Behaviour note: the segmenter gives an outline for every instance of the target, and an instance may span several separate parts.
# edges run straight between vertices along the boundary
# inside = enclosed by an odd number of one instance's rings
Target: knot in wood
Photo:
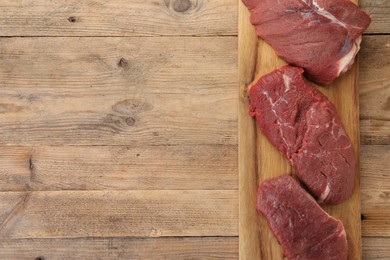
[[[134,118],[130,117],[126,118],[126,124],[129,126],[134,126],[136,121]]]
[[[166,6],[172,13],[177,14],[186,14],[186,15],[194,13],[198,11],[202,5],[202,0],[164,0]]]
[[[185,12],[189,10],[191,8],[192,4],[190,0],[174,0],[172,4],[172,7],[174,11],[179,12]]]
[[[122,68],[127,68],[128,66],[128,62],[125,58],[121,58],[118,63],[118,66]]]
[[[74,16],[72,16],[68,18],[68,20],[70,23],[74,23],[78,21],[78,18]]]

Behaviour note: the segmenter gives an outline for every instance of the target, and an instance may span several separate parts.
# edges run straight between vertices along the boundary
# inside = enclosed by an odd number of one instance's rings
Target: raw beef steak
[[[329,85],[334,79],[343,74],[353,65],[354,59],[360,47],[362,33],[369,25],[371,21],[370,17],[349,0],[243,0],[244,4],[251,10],[251,23],[256,26],[256,34],[272,46],[276,53],[288,63],[303,68],[307,77],[311,80],[322,85]]]
[[[330,216],[324,211],[319,206],[309,194],[303,190],[293,178],[287,175],[276,179],[265,181],[260,185],[257,195],[257,210],[262,213],[265,217],[271,230],[284,250],[284,254],[288,259],[323,260],[342,260],[347,259],[348,248],[345,230],[341,222]]]
[[[346,134],[333,104],[320,92],[309,84],[302,76],[303,70],[295,67],[285,66],[261,78],[249,91],[250,101],[250,115],[255,116],[259,127],[272,144],[289,159],[299,179],[306,185],[313,196],[317,198],[318,202],[324,204],[337,204],[349,198],[353,192],[356,160],[354,151],[350,140]]]

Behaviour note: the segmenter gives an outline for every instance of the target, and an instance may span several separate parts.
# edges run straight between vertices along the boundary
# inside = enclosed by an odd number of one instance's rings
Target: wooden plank
[[[0,36],[146,36],[195,35],[199,36],[212,35],[237,35],[237,0],[216,0],[212,1],[200,0],[149,0],[145,1],[133,0],[113,0],[109,1],[97,0],[75,1],[64,0],[52,1],[48,0],[26,1],[3,0],[1,4],[2,14],[0,18]],[[385,0],[363,0],[359,3],[363,9],[371,15],[372,23],[365,33],[390,33],[389,3]]]
[[[2,16],[0,16],[0,36],[141,36],[178,35],[231,35],[237,33],[237,11],[236,0],[216,0],[212,1],[198,0],[149,0],[145,1],[133,0],[115,0],[107,1],[101,0],[71,1],[67,0],[53,1],[48,0],[26,1],[2,0],[1,5]]]
[[[386,190],[390,191],[390,175],[387,173],[390,168],[390,145],[363,145],[361,151],[361,161],[360,165],[361,171],[361,189],[367,191],[380,191],[378,190],[386,191]]]
[[[180,259],[184,258],[197,259],[238,259],[238,237],[171,237],[169,238],[87,238],[65,239],[32,239],[0,240],[0,257],[4,259],[35,259],[40,256],[43,259]],[[362,259],[370,259],[387,260],[389,255],[390,238],[378,237],[363,237]]]
[[[268,227],[264,219],[255,212],[255,196],[258,184],[263,180],[273,178],[287,173],[291,170],[288,162],[269,143],[255,126],[248,114],[248,100],[246,91],[253,81],[284,64],[275,54],[271,47],[255,37],[253,27],[249,21],[249,13],[240,2],[239,7],[239,75],[240,96],[239,101],[239,152],[240,224],[240,259],[281,259],[282,255],[281,249]],[[357,81],[358,67],[356,63],[351,70],[332,84],[328,89],[324,88],[319,88],[334,103],[347,132],[358,155],[359,153],[359,105]],[[347,233],[349,244],[349,259],[361,259],[360,204],[360,185],[358,169],[355,180],[355,188],[352,197],[347,201],[339,205],[330,207],[324,207],[326,211],[343,222]]]
[[[389,137],[390,129],[390,122],[386,120],[385,121],[381,119],[378,120],[374,119],[364,119],[360,121],[362,144],[372,145],[379,144],[390,144],[390,135]]]
[[[0,191],[41,190],[122,190],[144,189],[162,190],[171,189],[182,190],[213,189],[221,190],[238,189],[237,170],[237,145],[206,145],[188,146],[182,145],[180,146],[142,146],[138,147],[124,146],[49,146],[32,148],[28,147],[2,147],[0,151]]]
[[[363,62],[360,63],[360,69],[361,73],[360,80],[360,92],[361,114],[360,118],[361,122],[361,138],[362,144],[390,144],[390,63],[387,61],[390,56],[390,36],[384,35],[382,36],[366,36],[363,40],[360,58]]]
[[[173,237],[171,238],[87,238],[65,239],[29,239],[7,240],[0,240],[0,259],[36,259],[38,256],[42,259],[211,259],[238,259],[238,237]]]
[[[101,237],[116,236],[206,236],[223,235],[236,236],[238,231],[236,227],[238,219],[237,199],[238,195],[236,191],[53,191],[49,192],[0,192],[0,235],[4,238],[31,238],[97,236]],[[389,193],[385,186],[384,190],[362,189],[363,236],[390,236],[389,217],[390,213],[387,206],[389,202]],[[362,183],[370,183],[370,178],[376,179],[381,175],[373,176],[365,173],[362,178]],[[381,180],[388,183],[387,176]]]
[[[372,259],[383,260],[387,260],[389,259],[390,251],[390,238],[378,237],[363,237],[363,259],[367,259],[368,260]]]
[[[238,192],[233,190],[215,191],[200,190],[196,191],[152,191],[138,190],[136,191],[55,191],[33,192],[0,192],[0,208],[4,214],[0,215],[0,238],[5,239],[28,238],[66,238],[89,237],[154,237],[177,236],[238,236]]]
[[[0,130],[2,134],[0,145],[19,145],[23,146],[38,145],[180,145],[216,144],[237,145],[237,102],[236,97],[237,71],[237,49],[235,37],[155,37],[121,38],[104,37],[64,38],[55,37],[48,40],[44,38],[0,38],[0,85],[1,89],[0,106]],[[60,53],[57,46],[61,46]]]
[[[386,0],[360,0],[359,3],[362,8],[369,14],[372,20],[371,24],[365,33],[373,34],[390,33],[390,2]]]
[[[390,190],[381,190],[377,191],[369,190],[371,191],[362,190],[362,234],[365,236],[383,236],[390,237],[390,211],[389,207],[390,199]]]
[[[383,236],[390,237],[390,211],[389,207],[390,199],[390,177],[387,170],[390,169],[390,145],[381,145],[373,146],[369,146],[362,146],[361,161],[361,172],[362,212],[362,232],[363,236]]]

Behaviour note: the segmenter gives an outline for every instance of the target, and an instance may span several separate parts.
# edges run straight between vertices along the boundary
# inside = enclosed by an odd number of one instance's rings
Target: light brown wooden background
[[[24,1],[2,0],[0,9],[0,152],[0,259],[60,259],[184,259],[238,259],[238,195],[237,107],[237,0],[118,0],[54,1],[44,0]],[[389,255],[390,235],[390,113],[390,10],[390,2],[381,0],[359,1],[372,18],[373,22],[364,38],[360,59],[361,171],[363,259],[387,259]]]

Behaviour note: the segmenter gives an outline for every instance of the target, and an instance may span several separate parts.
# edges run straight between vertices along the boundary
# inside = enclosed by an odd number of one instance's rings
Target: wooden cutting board
[[[240,201],[240,222],[239,227],[240,259],[256,260],[257,259],[271,260],[283,259],[282,250],[266,224],[265,219],[256,213],[256,193],[259,183],[264,180],[269,179],[289,173],[291,168],[288,162],[268,141],[259,130],[253,118],[248,115],[249,105],[247,90],[251,83],[258,80],[263,75],[283,66],[285,62],[278,58],[271,47],[256,36],[255,31],[249,20],[250,14],[246,7],[238,0],[239,4],[238,33],[238,52],[239,58],[238,62],[239,80],[239,112],[238,116],[239,128],[239,179]],[[352,69],[343,76],[335,81],[329,88],[318,87],[335,105],[346,130],[354,146],[357,156],[359,155],[359,105],[357,80],[358,70],[357,60]],[[323,207],[329,214],[342,221],[346,229],[349,248],[349,260],[361,259],[360,182],[358,168],[355,179],[355,189],[353,195],[348,201],[336,206]]]

